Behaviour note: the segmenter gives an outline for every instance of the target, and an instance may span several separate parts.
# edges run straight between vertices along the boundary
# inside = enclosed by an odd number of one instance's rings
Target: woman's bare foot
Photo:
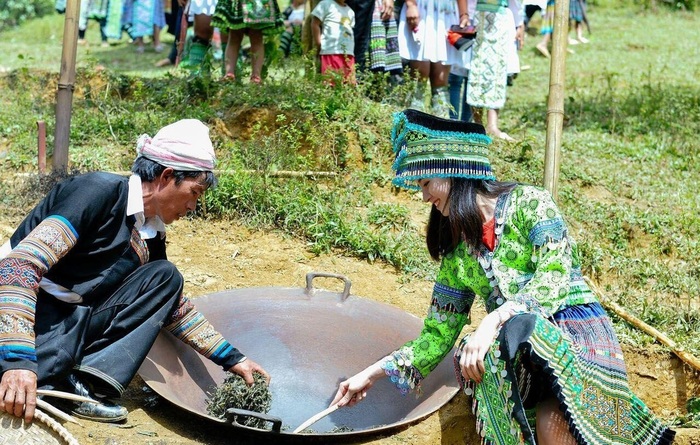
[[[536,48],[544,57],[549,58],[551,57],[550,53],[545,42],[541,42],[535,46],[537,47]]]
[[[494,138],[500,139],[509,142],[513,142],[517,141],[506,133],[497,128],[487,128],[486,130],[488,135]]]
[[[165,58],[156,62],[155,65],[157,67],[164,67],[172,65],[172,63],[170,59],[169,58]]]

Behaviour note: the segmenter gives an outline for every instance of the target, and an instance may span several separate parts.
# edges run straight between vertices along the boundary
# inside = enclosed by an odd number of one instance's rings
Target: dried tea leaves
[[[207,412],[214,417],[222,418],[226,418],[226,411],[230,408],[238,408],[265,414],[269,412],[271,405],[271,394],[265,378],[259,373],[254,373],[254,384],[249,387],[241,376],[227,372],[223,383],[218,386],[207,400]],[[258,418],[247,416],[237,416],[236,421],[240,424],[257,428],[265,428],[266,421]]]

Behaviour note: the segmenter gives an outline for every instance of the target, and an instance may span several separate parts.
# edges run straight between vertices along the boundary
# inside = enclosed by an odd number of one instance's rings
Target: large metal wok
[[[270,430],[256,430],[263,434],[301,435],[306,434],[319,437],[375,433],[397,428],[423,418],[440,408],[457,393],[458,389],[450,359],[445,360],[423,381],[421,397],[402,396],[388,379],[383,379],[370,390],[367,399],[354,407],[340,409],[312,426],[314,432],[294,434],[290,432],[305,420],[328,406],[337,389],[338,383],[417,336],[422,327],[422,320],[395,307],[350,295],[351,282],[343,275],[311,273],[306,276],[306,288],[251,288],[226,291],[196,298],[195,305],[225,337],[269,372],[271,376],[272,407],[268,416],[260,416],[269,420]],[[206,402],[208,395],[225,378],[223,370],[198,354],[166,331],[159,336],[138,373],[157,394],[178,406],[205,419],[238,428],[255,429],[242,426],[233,414],[223,421],[207,415]],[[313,280],[317,277],[332,277],[344,280],[344,291],[340,293],[313,288]],[[350,431],[336,432],[339,428]]]

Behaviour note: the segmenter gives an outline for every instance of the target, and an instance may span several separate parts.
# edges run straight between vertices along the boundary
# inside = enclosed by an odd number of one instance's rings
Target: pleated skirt
[[[485,357],[486,371],[480,384],[462,378],[459,366],[459,356],[466,337],[455,356],[455,367],[461,386],[470,399],[472,409],[477,418],[477,428],[485,445],[536,444],[535,408],[541,400],[556,398],[569,426],[570,431],[579,445],[651,445],[672,443],[675,433],[662,423],[630,389],[621,348],[605,310],[597,303],[567,308],[555,314],[555,323],[537,314],[518,315],[504,323],[496,340]]]

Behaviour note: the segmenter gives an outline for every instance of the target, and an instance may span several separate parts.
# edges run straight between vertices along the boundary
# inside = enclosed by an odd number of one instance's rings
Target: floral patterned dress
[[[675,433],[662,424],[630,390],[621,349],[609,319],[582,277],[577,247],[549,193],[537,187],[519,186],[498,198],[495,213],[495,244],[492,250],[482,245],[480,249],[472,249],[463,242],[454,250],[443,257],[434,288],[431,304],[420,336],[394,352],[382,367],[403,394],[419,388],[421,382],[451,350],[465,324],[469,323],[470,308],[477,294],[483,300],[488,312],[505,306],[515,315],[503,324],[484,361],[486,371],[480,384],[464,380],[458,367],[461,346],[455,356],[456,371],[465,392],[471,400],[477,417],[477,427],[486,444],[535,444],[534,408],[541,400],[556,397],[564,411],[571,431],[579,444],[621,445],[626,444],[670,444]]]

